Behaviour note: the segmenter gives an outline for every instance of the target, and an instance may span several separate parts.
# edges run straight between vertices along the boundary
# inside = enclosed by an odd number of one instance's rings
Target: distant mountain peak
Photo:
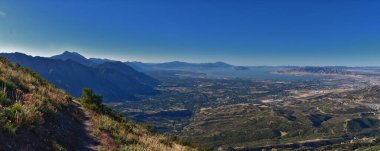
[[[218,61],[213,64],[219,65],[230,66],[233,66],[229,64],[221,61]]]
[[[185,63],[187,62],[177,61],[174,61],[170,62],[167,63]]]
[[[88,58],[86,58],[82,55],[76,52],[64,51],[63,53],[59,55],[54,55],[56,56],[60,56],[63,57],[61,56],[72,57],[77,57],[86,59]],[[54,57],[53,55],[52,57]]]
[[[61,54],[50,57],[51,59],[60,60],[67,61],[65,60],[70,60],[86,65],[90,65],[95,64],[82,55],[76,52],[73,52],[65,51]]]
[[[83,57],[85,57],[80,54],[76,52],[65,51],[60,55],[74,55]]]
[[[227,63],[220,61],[218,61],[214,63],[218,64],[227,64]]]

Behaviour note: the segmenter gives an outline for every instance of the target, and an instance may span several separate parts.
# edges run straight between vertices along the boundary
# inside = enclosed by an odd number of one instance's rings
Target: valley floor
[[[252,150],[264,148],[288,148],[299,149],[312,147],[323,147],[341,144],[345,146],[374,146],[379,139],[380,113],[380,96],[376,93],[379,87],[374,87],[378,82],[376,78],[360,76],[331,76],[308,80],[263,80],[232,78],[217,78],[182,76],[170,76],[159,79],[165,82],[157,88],[162,94],[152,97],[142,97],[139,102],[116,103],[110,105],[119,111],[132,117],[135,121],[151,123],[156,126],[156,130],[163,133],[176,134],[188,140],[197,142],[206,147],[223,149]]]

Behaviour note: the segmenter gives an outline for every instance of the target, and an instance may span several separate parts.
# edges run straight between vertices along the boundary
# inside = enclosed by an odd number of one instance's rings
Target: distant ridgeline
[[[120,62],[103,60],[104,59],[87,59],[79,54],[78,53],[64,52],[63,54],[51,57],[52,58],[36,57],[29,56],[21,53],[1,53],[0,55],[7,58],[12,61],[29,68],[34,71],[38,72],[45,78],[60,88],[64,89],[74,96],[78,97],[80,95],[82,88],[88,87],[93,89],[98,94],[104,96],[105,101],[117,101],[136,100],[136,95],[152,95],[158,93],[153,88],[160,82],[153,78],[137,71],[124,63]]]
[[[309,67],[305,67],[289,70],[283,71],[279,71],[279,73],[306,73],[323,74],[339,74],[343,75],[352,74],[352,72],[346,70],[340,67],[315,67],[307,66]]]
[[[132,62],[124,62],[128,65],[138,70],[143,71],[162,70],[166,70],[187,71],[197,71],[212,70],[216,69],[231,70],[249,70],[249,68],[248,67],[238,66],[231,65],[223,62],[205,63],[191,63],[176,61],[172,61],[174,62],[158,63],[152,63]]]

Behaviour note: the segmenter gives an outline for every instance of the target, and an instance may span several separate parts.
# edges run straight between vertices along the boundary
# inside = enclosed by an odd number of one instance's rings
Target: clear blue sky
[[[380,0],[375,0],[0,0],[0,51],[5,52],[19,51],[34,55],[50,56],[66,50],[79,52],[91,57],[113,58],[119,60],[138,60],[146,62],[182,61],[195,62],[205,62],[222,61],[239,65],[348,65],[353,66],[380,65]]]

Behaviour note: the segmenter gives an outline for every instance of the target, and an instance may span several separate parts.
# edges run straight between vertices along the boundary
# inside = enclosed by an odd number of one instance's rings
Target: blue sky
[[[126,61],[162,62],[175,60],[193,62],[207,62],[222,61],[239,65],[330,65],[371,66],[380,65],[380,1],[374,0],[258,0],[106,0],[0,0],[0,51],[5,52],[19,51],[34,55],[48,56],[66,51],[76,51],[90,57],[111,58]]]

